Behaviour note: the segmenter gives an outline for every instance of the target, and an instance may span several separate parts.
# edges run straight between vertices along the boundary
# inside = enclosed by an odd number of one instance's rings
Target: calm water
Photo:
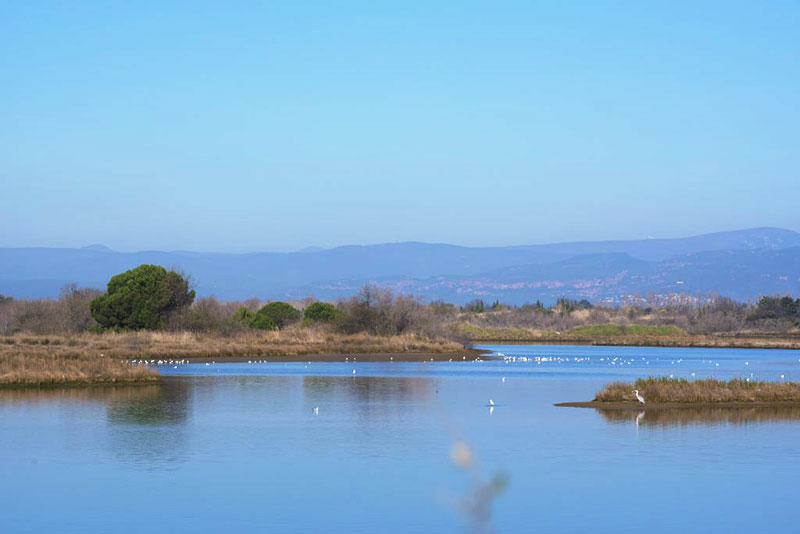
[[[553,402],[589,399],[606,381],[651,375],[745,377],[768,380],[800,380],[800,351],[520,346],[486,347],[505,356],[493,361],[440,363],[277,363],[165,366],[161,371],[169,377],[159,386],[0,392],[0,533],[35,532],[125,533],[130,532],[456,532],[474,530],[512,532],[800,532],[800,507],[796,506],[800,464],[800,414],[798,410],[704,410],[637,414],[554,407]],[[453,450],[472,453],[472,464],[454,462]]]

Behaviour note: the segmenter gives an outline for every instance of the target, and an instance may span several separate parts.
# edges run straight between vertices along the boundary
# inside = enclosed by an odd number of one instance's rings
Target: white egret
[[[645,402],[644,398],[640,395],[638,390],[634,390],[635,395],[637,399],[640,403],[645,404]]]
[[[490,406],[494,406],[495,403],[494,402],[492,399],[489,399],[489,404]]]

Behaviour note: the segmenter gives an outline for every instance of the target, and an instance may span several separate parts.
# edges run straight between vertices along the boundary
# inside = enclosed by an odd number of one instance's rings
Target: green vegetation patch
[[[303,319],[303,324],[306,325],[317,323],[328,323],[338,319],[343,314],[335,305],[325,302],[313,302],[304,310]]]
[[[459,333],[465,335],[470,339],[481,340],[529,340],[538,338],[548,334],[555,334],[551,332],[538,333],[528,329],[509,327],[496,328],[476,326],[470,323],[459,323],[456,328]]]
[[[686,332],[677,327],[673,326],[628,325],[626,326],[608,324],[606,325],[591,325],[578,327],[570,330],[566,333],[566,337],[596,337],[619,336],[657,336],[661,337],[674,336],[686,336]]]
[[[271,323],[280,330],[290,324],[300,321],[302,315],[300,311],[286,302],[276,301],[267,304],[257,311],[250,327],[264,329],[271,329],[260,325],[267,325]]]
[[[92,300],[90,306],[91,314],[95,321],[104,328],[137,330],[142,329],[161,329],[167,314],[190,306],[195,297],[195,291],[189,289],[188,280],[180,274],[156,265],[141,265],[135,268],[114,276],[109,281],[106,294]]]

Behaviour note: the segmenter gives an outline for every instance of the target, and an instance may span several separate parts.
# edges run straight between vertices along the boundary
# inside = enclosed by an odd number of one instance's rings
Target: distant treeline
[[[330,303],[308,298],[298,302],[262,302],[255,298],[241,302],[220,301],[212,297],[197,299],[187,275],[153,265],[144,265],[112,277],[105,292],[71,285],[64,287],[58,299],[20,300],[0,295],[0,336],[22,332],[46,334],[136,330],[140,329],[205,332],[229,337],[245,331],[293,328],[318,328],[340,333],[365,332],[378,335],[413,333],[465,341],[470,330],[511,328],[559,332],[590,325],[630,325],[673,326],[690,333],[736,332],[749,330],[783,332],[800,327],[800,300],[785,296],[764,296],[755,305],[737,302],[724,297],[709,299],[695,305],[652,307],[608,307],[594,305],[587,300],[560,299],[550,307],[539,302],[518,306],[508,306],[499,301],[487,302],[477,299],[460,306],[438,301],[427,303],[413,296],[398,295],[371,285],[365,286],[356,296]]]

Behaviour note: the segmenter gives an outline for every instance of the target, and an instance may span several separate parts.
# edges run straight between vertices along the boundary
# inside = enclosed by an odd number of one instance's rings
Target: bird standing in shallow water
[[[644,398],[640,395],[638,390],[634,390],[635,395],[637,399],[640,403],[645,404],[645,402]]]

